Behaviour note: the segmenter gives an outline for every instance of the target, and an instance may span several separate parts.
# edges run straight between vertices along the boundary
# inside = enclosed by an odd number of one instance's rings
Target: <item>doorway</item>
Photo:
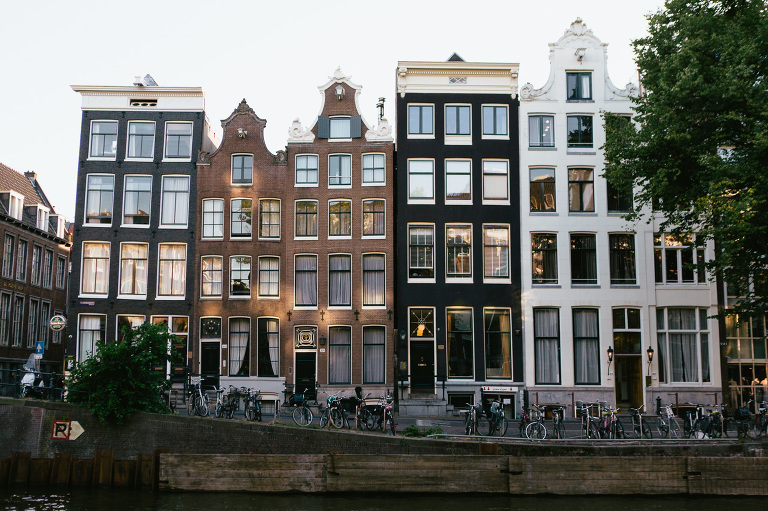
[[[294,393],[298,394],[303,393],[306,399],[316,401],[316,352],[303,351],[301,352],[296,352],[295,379],[295,384]]]
[[[643,386],[642,355],[617,355],[615,358],[615,382],[616,405],[622,408],[631,407],[635,408],[640,407],[643,403]]]
[[[431,341],[412,341],[410,345],[411,387],[411,392],[416,393],[424,393],[433,394],[435,390],[434,383],[434,343]]]
[[[220,346],[219,342],[201,342],[200,361],[200,369],[201,381],[203,385],[219,387],[220,361]]]

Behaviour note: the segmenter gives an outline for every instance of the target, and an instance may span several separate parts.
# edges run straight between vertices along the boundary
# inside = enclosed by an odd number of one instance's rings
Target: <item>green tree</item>
[[[733,309],[740,313],[766,312],[768,296],[761,284],[766,281],[768,262],[768,69],[768,18],[764,0],[667,0],[664,9],[648,15],[649,35],[632,43],[644,90],[641,96],[633,99],[636,124],[624,123],[606,113],[607,142],[605,146],[606,178],[618,188],[637,187],[635,212],[629,215],[633,221],[653,210],[665,218],[661,229],[678,234],[696,232],[696,244],[702,245],[709,240],[715,241],[716,259],[707,263],[711,275],[721,275],[742,297]]]
[[[167,406],[160,399],[160,388],[167,388],[166,365],[173,359],[174,353],[170,348],[173,338],[164,324],[154,325],[147,322],[135,328],[123,327],[121,340],[107,343],[102,340],[97,342],[93,356],[77,364],[71,374],[68,383],[68,401],[88,406],[101,421],[121,424],[135,412],[149,412],[168,413]]]

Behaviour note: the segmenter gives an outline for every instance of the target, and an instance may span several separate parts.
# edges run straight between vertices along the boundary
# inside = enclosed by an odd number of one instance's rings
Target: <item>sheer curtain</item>
[[[350,366],[351,354],[351,330],[347,327],[331,327],[329,330],[329,384],[349,384],[351,381],[351,370]]]
[[[103,317],[99,316],[84,316],[80,316],[79,349],[79,360],[85,360],[94,354],[96,343],[103,339],[104,334],[102,321]]]
[[[699,381],[698,368],[698,354],[695,309],[667,309],[669,337],[670,361],[673,382],[695,382]],[[693,332],[672,332],[677,330],[687,330]]]
[[[186,270],[186,245],[160,245],[160,260],[159,277],[158,294],[165,296],[184,296],[185,292]]]
[[[385,306],[385,256],[380,254],[363,255],[363,304],[366,306]]]
[[[250,320],[246,318],[237,318],[235,319],[230,319],[229,326],[230,330],[229,341],[230,367],[229,366],[230,376],[249,376],[248,368],[249,346]]]
[[[385,327],[364,327],[363,332],[363,383],[373,384],[378,383],[384,383],[385,379]]]
[[[559,361],[559,321],[557,309],[535,309],[534,313],[535,371],[536,383],[543,384],[560,384]]]
[[[163,203],[161,224],[183,224],[187,221],[188,215],[189,191],[189,177],[173,176],[175,177],[165,177],[163,180],[163,192],[162,197]]]
[[[351,256],[343,255],[335,255],[329,257],[329,306],[347,306],[351,305]]]
[[[600,380],[599,373],[599,345],[598,322],[598,311],[590,309],[576,309],[573,316],[574,326],[575,384],[599,384]]]
[[[317,306],[317,256],[296,256],[295,297],[296,306]]]

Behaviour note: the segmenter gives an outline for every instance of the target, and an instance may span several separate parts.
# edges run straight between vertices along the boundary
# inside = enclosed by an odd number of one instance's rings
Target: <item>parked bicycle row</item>
[[[393,412],[393,398],[390,392],[383,396],[371,400],[369,392],[363,396],[361,387],[356,387],[356,397],[341,397],[341,390],[333,394],[320,390],[318,386],[316,390],[323,392],[327,396],[319,411],[319,427],[351,428],[351,421],[355,422],[355,428],[359,430],[381,430],[396,436],[397,428]],[[292,414],[293,420],[297,425],[304,426],[312,425],[314,416],[311,409],[308,405],[309,397],[302,393],[292,395],[290,403],[295,406]]]

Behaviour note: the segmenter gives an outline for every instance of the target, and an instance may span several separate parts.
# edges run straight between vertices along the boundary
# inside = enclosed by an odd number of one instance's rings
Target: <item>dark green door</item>
[[[303,393],[309,399],[315,400],[316,364],[316,352],[296,352],[295,383],[295,393]]]
[[[220,354],[220,346],[219,342],[201,342],[200,363],[200,373],[203,385],[208,386],[219,386]]]
[[[412,392],[421,393],[434,393],[434,343],[431,341],[413,341],[410,345],[410,362],[411,386]]]

